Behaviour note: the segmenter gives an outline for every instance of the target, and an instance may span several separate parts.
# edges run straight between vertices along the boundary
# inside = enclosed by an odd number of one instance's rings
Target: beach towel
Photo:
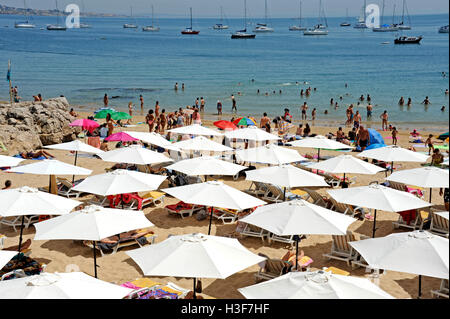
[[[94,147],[99,148],[100,148],[101,144],[101,142],[100,137],[96,136],[98,137],[88,137],[88,142],[87,144]]]
[[[47,159],[43,156],[39,156],[41,157],[30,159],[33,160],[42,160]],[[19,154],[15,155],[12,157],[19,158],[24,158]]]

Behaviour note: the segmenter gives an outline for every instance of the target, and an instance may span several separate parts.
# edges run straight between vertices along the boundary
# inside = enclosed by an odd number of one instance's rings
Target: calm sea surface
[[[258,34],[255,40],[233,40],[229,37],[232,31],[242,28],[242,20],[228,19],[229,30],[216,31],[211,28],[218,21],[214,19],[194,19],[194,28],[201,31],[199,36],[183,36],[179,32],[190,23],[188,19],[159,19],[160,33],[141,32],[141,27],[152,22],[148,19],[139,18],[134,21],[139,25],[139,30],[123,29],[122,25],[131,20],[120,18],[89,18],[82,21],[92,25],[92,29],[70,29],[65,32],[46,31],[45,26],[56,22],[56,17],[34,17],[35,29],[14,29],[14,22],[23,18],[15,16],[0,16],[0,76],[6,76],[7,62],[11,58],[13,85],[19,86],[19,95],[28,100],[35,94],[41,93],[44,98],[65,95],[72,104],[94,109],[101,107],[104,94],[119,97],[111,100],[111,106],[124,110],[130,100],[139,106],[138,95],[143,94],[147,110],[157,100],[168,110],[193,104],[196,97],[206,97],[206,113],[215,113],[217,100],[223,101],[225,113],[231,110],[230,94],[234,93],[237,97],[239,113],[246,115],[259,115],[265,111],[272,116],[281,114],[286,106],[297,120],[300,116],[299,106],[306,100],[311,110],[317,107],[319,120],[329,123],[341,123],[345,115],[345,105],[356,104],[360,94],[371,94],[375,118],[385,109],[389,112],[391,121],[400,126],[419,127],[429,126],[448,127],[449,119],[448,115],[449,101],[444,92],[449,86],[448,77],[443,77],[441,72],[449,72],[449,34],[438,34],[438,28],[448,23],[449,15],[411,16],[413,28],[404,35],[420,35],[424,37],[421,45],[394,45],[393,40],[399,33],[382,33],[339,27],[342,18],[328,18],[329,36],[307,37],[301,32],[289,32],[288,26],[297,22],[291,19],[272,19],[271,24],[277,32],[269,34]],[[8,100],[8,83],[4,79],[0,83],[0,100]],[[414,102],[411,108],[396,105],[400,96],[411,97]],[[318,88],[309,98],[300,98],[299,91],[308,87]],[[175,82],[186,84],[186,91],[173,91]],[[433,104],[426,108],[420,103],[427,94]],[[340,106],[336,111],[329,103],[331,98],[337,99]],[[365,120],[365,106],[364,101],[359,108]],[[306,19],[307,25],[312,26],[316,19]],[[439,111],[443,105],[447,106],[445,112]]]

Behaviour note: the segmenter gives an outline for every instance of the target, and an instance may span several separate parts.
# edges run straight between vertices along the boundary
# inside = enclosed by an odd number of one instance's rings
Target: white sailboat
[[[47,25],[47,30],[52,31],[66,31],[67,27],[65,25],[61,25],[59,21],[59,14],[60,14],[58,10],[58,4],[57,0],[55,0],[56,6],[56,10],[58,11],[57,18],[57,23],[52,25]]]
[[[214,30],[224,30],[229,28],[229,26],[228,25],[224,25],[223,22],[223,7],[220,7],[220,23],[215,24],[213,27]]]
[[[400,30],[411,30],[411,24],[410,17],[406,3],[406,0],[403,0],[402,18],[400,23],[397,25]],[[406,10],[408,22],[408,24],[405,24],[405,10]]]
[[[123,25],[123,28],[136,29],[139,27],[134,23],[127,23]],[[131,13],[131,19],[133,16],[133,12],[132,7],[130,7]]]
[[[89,24],[80,22],[79,27],[80,28],[86,29],[91,28],[91,24],[90,26]],[[85,10],[84,1],[82,1],[82,12],[81,11],[80,16],[84,15],[82,13],[86,11]]]
[[[299,21],[299,24],[297,25],[290,26],[289,29],[291,31],[305,31],[307,28],[303,26],[302,25],[302,1],[300,1]]]
[[[366,24],[366,0],[364,0],[364,4],[362,9],[362,13],[360,16],[358,21],[353,27],[357,29],[366,29],[368,28]]]
[[[27,28],[25,29],[35,28],[35,25],[29,22],[27,11],[27,8],[25,0],[24,1],[24,7],[25,13],[24,12],[25,20],[26,21],[20,22],[16,22],[15,24],[15,28]]]
[[[253,39],[257,36],[255,34],[247,33],[247,28],[246,30],[247,24],[247,20],[246,13],[247,11],[246,0],[244,0],[244,29],[236,31],[236,32],[232,34],[231,39]]]
[[[258,23],[256,27],[254,28],[253,32],[258,33],[263,33],[274,32],[274,29],[268,26],[268,13],[267,4],[267,0],[265,0],[265,23]]]
[[[383,0],[382,9],[381,19],[381,23],[380,27],[373,28],[372,31],[375,32],[392,32],[399,31],[399,28],[393,23],[389,25],[390,24],[383,24],[384,11],[385,5],[385,1]],[[394,11],[393,18],[394,20],[395,12],[395,4],[394,6]]]
[[[328,33],[327,26],[328,28],[327,22],[324,11],[322,7],[322,1],[320,1],[319,4],[319,13],[318,24],[312,28],[304,31],[303,34],[306,35],[328,35]],[[322,22],[322,18],[324,20],[325,26]],[[322,17],[323,14],[323,18]]]
[[[342,27],[347,27],[352,25],[347,21],[349,20],[348,17],[348,7],[346,10],[346,20],[339,25]]]
[[[155,26],[154,23],[154,7],[152,4],[152,24],[149,26],[145,26],[141,29],[145,32],[156,32],[160,31],[160,28]]]

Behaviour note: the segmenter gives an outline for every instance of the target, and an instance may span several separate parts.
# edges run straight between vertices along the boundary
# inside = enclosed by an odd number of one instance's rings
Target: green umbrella
[[[112,117],[113,120],[123,120],[130,119],[133,117],[131,116],[127,113],[123,112],[116,112],[114,113],[113,113],[111,117]]]
[[[111,114],[111,115],[115,113],[114,111],[110,110],[103,110],[99,112],[93,117],[96,119],[106,119],[107,115],[107,114]]]

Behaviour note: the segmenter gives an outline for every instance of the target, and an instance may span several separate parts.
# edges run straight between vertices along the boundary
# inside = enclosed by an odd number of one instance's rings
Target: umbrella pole
[[[376,220],[377,210],[374,211],[374,216],[373,231],[372,238],[375,238],[376,226]]]
[[[97,277],[97,268],[96,247],[96,243],[97,242],[93,241],[93,245],[94,261],[94,275],[96,279]]]
[[[22,242],[23,231],[24,225],[24,220],[25,216],[23,214],[22,218],[21,227],[19,241],[18,251],[20,254]]]
[[[286,201],[286,187],[284,187],[283,196],[283,200]]]
[[[213,208],[211,207],[210,217],[209,226],[208,235],[209,235],[211,234],[212,222]],[[207,210],[208,212],[208,207]]]
[[[196,278],[194,278],[193,281],[193,299],[197,299],[196,292]]]
[[[77,162],[78,151],[75,152],[75,157],[74,166],[76,166]],[[73,175],[72,185],[74,183],[75,175]]]
[[[394,169],[394,162],[392,162],[391,165],[391,175],[393,173]]]
[[[344,172],[343,177],[342,188],[344,188],[344,184],[346,183],[346,179],[344,178],[346,178],[346,174]]]
[[[296,242],[296,270],[298,270],[298,262],[299,246],[300,236],[296,235],[295,234],[294,239]]]
[[[432,203],[432,188],[430,188],[430,191],[429,202]],[[431,208],[430,209],[431,211]]]
[[[318,157],[317,161],[320,162],[320,149],[318,149]]]
[[[418,299],[421,299],[422,291],[421,292],[422,288],[421,290],[422,286],[421,288],[422,284],[422,277],[423,276],[419,275],[419,279],[418,294]]]

